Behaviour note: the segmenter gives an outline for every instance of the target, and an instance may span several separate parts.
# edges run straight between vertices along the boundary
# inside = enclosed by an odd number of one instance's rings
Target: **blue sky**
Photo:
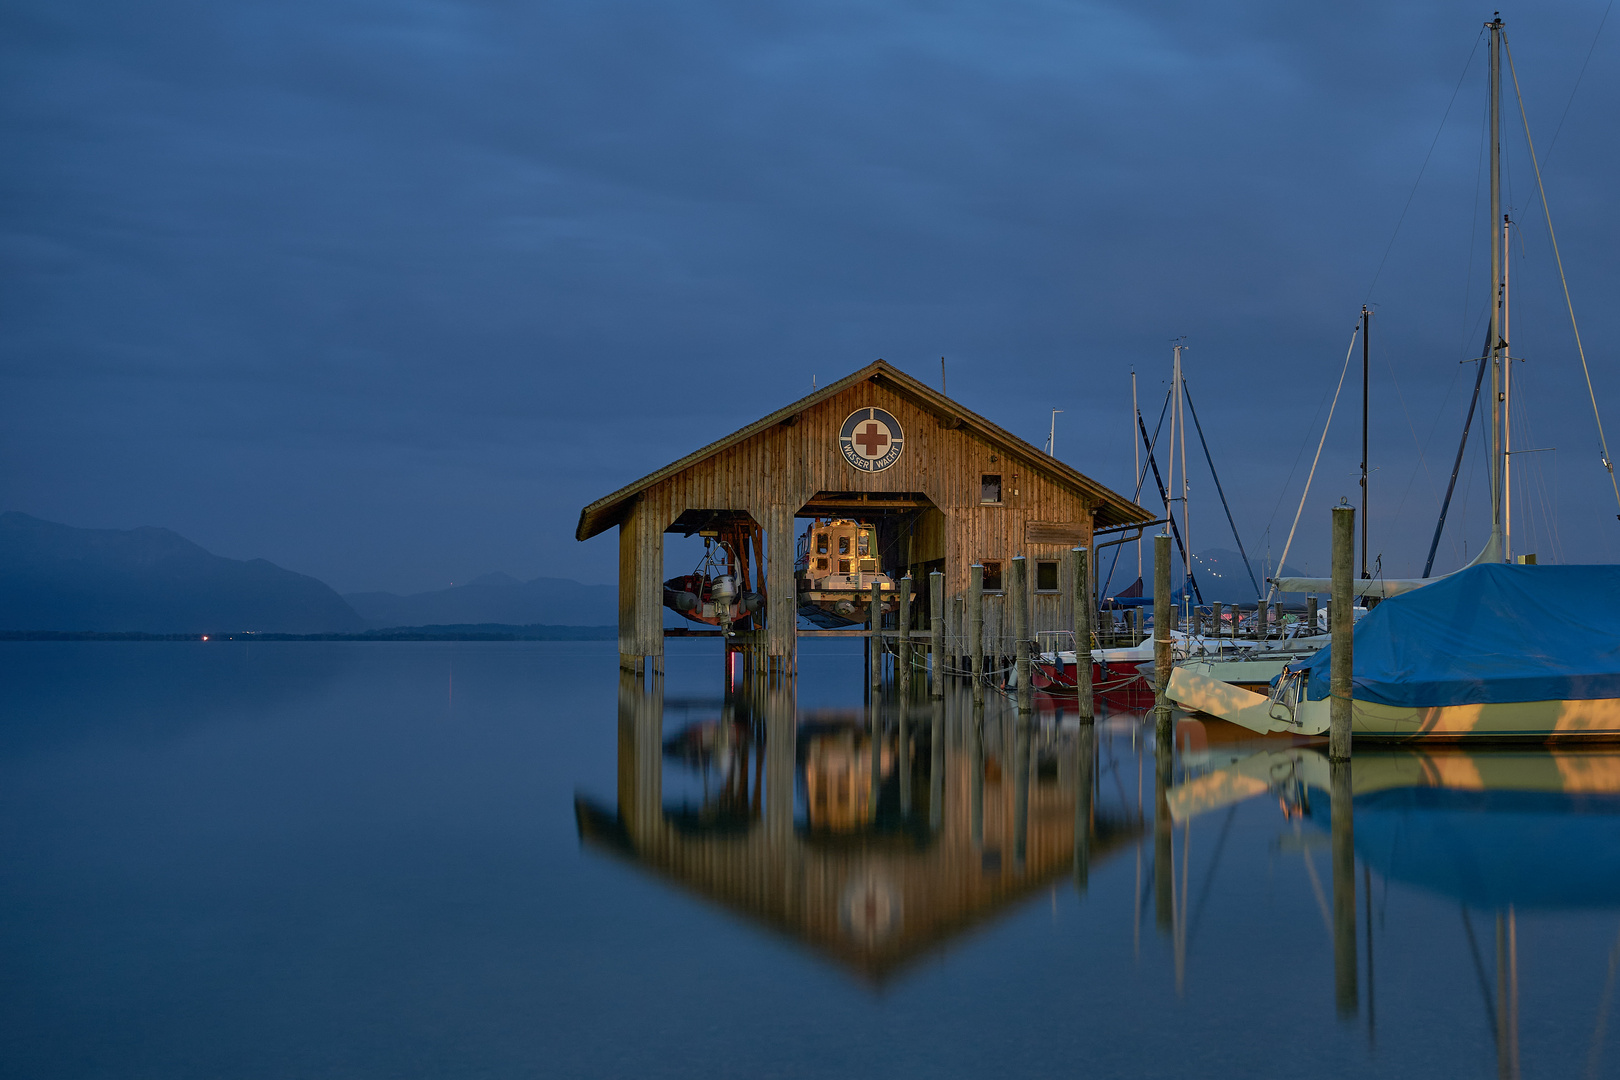
[[[0,16],[0,506],[87,527],[166,525],[227,556],[264,557],[348,589],[426,589],[491,571],[612,581],[617,546],[571,539],[581,505],[879,356],[931,381],[947,356],[950,393],[1039,446],[1057,407],[1059,455],[1117,489],[1131,485],[1129,370],[1137,369],[1145,403],[1162,399],[1173,337],[1187,336],[1187,373],[1247,546],[1280,550],[1361,303],[1374,303],[1372,548],[1396,574],[1419,570],[1457,437],[1484,306],[1483,7],[1449,4],[758,4],[243,3],[64,4],[17,0]],[[1611,361],[1620,274],[1615,130],[1620,130],[1620,26],[1599,2],[1504,9],[1600,404],[1620,437],[1620,372]],[[1525,459],[1522,545],[1573,562],[1620,558],[1614,507],[1515,110],[1509,132],[1508,203],[1525,228],[1514,252],[1515,351],[1524,354],[1522,440],[1558,450]],[[1330,504],[1357,491],[1359,380],[1353,369],[1290,563],[1315,567]],[[1453,565],[1485,535],[1483,468],[1473,456],[1438,566]],[[1194,469],[1194,547],[1232,547],[1211,484]]]

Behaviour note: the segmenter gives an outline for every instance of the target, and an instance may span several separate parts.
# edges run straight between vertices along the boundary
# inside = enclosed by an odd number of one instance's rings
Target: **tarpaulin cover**
[[[1420,707],[1620,697],[1620,565],[1533,566],[1494,563],[1469,567],[1427,586],[1380,603],[1354,626],[1353,698],[1395,706]],[[1309,698],[1328,698],[1331,646],[1310,658]]]

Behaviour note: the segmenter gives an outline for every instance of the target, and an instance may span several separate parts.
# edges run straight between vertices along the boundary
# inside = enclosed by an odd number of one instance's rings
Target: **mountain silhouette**
[[[367,624],[334,590],[319,580],[280,567],[263,559],[235,560],[215,555],[168,529],[147,527],[125,530],[82,529],[42,520],[20,512],[0,512],[0,630],[180,633],[243,631],[312,633],[365,630]]]

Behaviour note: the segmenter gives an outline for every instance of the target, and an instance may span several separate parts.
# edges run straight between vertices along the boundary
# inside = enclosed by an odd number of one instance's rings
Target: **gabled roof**
[[[952,425],[973,429],[985,439],[1028,458],[1032,466],[1097,503],[1097,523],[1107,526],[1153,521],[1153,515],[1124,496],[1096,482],[1065,463],[975,413],[881,359],[838,381],[830,384],[584,507],[575,534],[581,542],[620,522],[627,504],[647,489],[858,384],[868,379],[906,398]]]

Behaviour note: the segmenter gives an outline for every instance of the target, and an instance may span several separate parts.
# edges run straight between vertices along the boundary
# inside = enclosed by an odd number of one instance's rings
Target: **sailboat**
[[[1471,564],[1442,578],[1358,582],[1357,594],[1384,600],[1353,629],[1352,734],[1358,738],[1531,739],[1620,738],[1620,566],[1535,566],[1532,561],[1509,565],[1510,455],[1506,406],[1509,390],[1507,224],[1500,205],[1501,62],[1506,46],[1501,19],[1490,24],[1491,215],[1504,228],[1491,230],[1491,262],[1495,294],[1486,356],[1491,376],[1490,440],[1492,524],[1490,540]],[[1319,736],[1330,729],[1329,647],[1305,660],[1287,666],[1267,695],[1253,694],[1184,668],[1173,671],[1167,693],[1177,703],[1257,730]],[[1290,578],[1274,582],[1283,589],[1324,587],[1326,580]],[[1606,446],[1602,458],[1613,476]]]

